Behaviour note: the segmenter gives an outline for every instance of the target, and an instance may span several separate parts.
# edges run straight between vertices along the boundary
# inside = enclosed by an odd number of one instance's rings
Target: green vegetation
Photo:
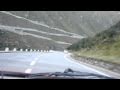
[[[107,30],[104,31],[95,35],[96,36],[89,38],[91,37],[85,38],[74,44],[68,47],[67,49],[73,51],[75,55],[79,56],[83,56],[95,58],[101,59],[109,62],[118,63],[120,64],[120,22],[118,22],[118,23]]]

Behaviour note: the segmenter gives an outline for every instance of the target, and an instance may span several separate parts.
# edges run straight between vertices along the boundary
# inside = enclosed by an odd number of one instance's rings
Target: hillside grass
[[[93,47],[95,48],[89,49],[82,49],[75,52],[74,53],[75,55],[80,56],[84,56],[98,59],[102,59],[102,60],[114,63],[120,64],[120,36],[114,40],[116,41],[112,43],[102,44],[97,44]]]
[[[93,37],[91,37],[85,38],[76,43],[75,43],[67,48],[68,50],[72,51],[75,55],[79,56],[83,56],[97,59],[103,59],[101,60],[106,61],[114,63],[120,64],[120,22],[119,22],[115,25],[114,25],[108,29],[101,32],[97,34]]]

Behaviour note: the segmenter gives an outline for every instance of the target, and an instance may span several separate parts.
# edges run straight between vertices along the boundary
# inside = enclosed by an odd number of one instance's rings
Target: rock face
[[[117,23],[120,19],[120,12],[118,11],[0,11],[0,48],[7,47],[27,48],[44,49],[49,49],[62,50],[73,43],[74,43],[81,39],[82,38],[89,36],[93,36],[97,33],[102,31]]]

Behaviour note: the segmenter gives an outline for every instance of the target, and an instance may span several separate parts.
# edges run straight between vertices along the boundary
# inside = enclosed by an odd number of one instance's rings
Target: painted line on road
[[[30,64],[31,66],[35,65],[36,61],[32,61]]]
[[[30,66],[31,66],[35,65],[37,61],[39,58],[35,58],[30,64]],[[25,73],[31,73],[32,69],[32,67],[27,69],[26,68]]]
[[[31,66],[35,65],[38,59],[39,58],[35,58],[35,60],[33,60],[30,64]]]
[[[25,70],[25,73],[29,73],[33,70],[31,69],[29,69],[29,68]]]
[[[67,56],[69,56],[69,54],[66,54],[64,56],[65,59],[70,62],[77,64],[77,65],[82,65],[84,68],[86,68],[103,75],[102,75],[109,76],[109,75],[105,74],[106,73],[101,72],[92,68],[86,66],[78,63],[76,62],[73,59],[69,57],[70,59],[67,58]],[[71,60],[70,59],[71,59]],[[71,61],[72,60],[72,61]]]

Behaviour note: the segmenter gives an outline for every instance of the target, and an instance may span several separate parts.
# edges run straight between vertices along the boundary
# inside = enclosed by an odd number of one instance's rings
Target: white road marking
[[[110,76],[104,73],[94,69],[86,66],[73,61],[72,62],[73,59],[72,58],[68,59],[67,56],[70,54],[65,54],[64,57],[68,62],[75,63],[75,64],[83,66],[84,68],[89,69],[92,71],[94,71],[100,74],[107,76]],[[70,59],[71,59],[71,60],[70,61]]]
[[[38,59],[39,58],[35,58],[35,60],[33,60],[30,64],[31,66],[35,65]]]
[[[32,61],[30,64],[31,66],[35,65],[36,61]]]
[[[29,73],[33,70],[29,68],[25,70],[25,73]]]
[[[37,61],[39,58],[35,58],[30,64],[30,66],[31,66],[35,65]],[[31,73],[32,69],[33,68],[29,68],[25,70],[25,73]]]

